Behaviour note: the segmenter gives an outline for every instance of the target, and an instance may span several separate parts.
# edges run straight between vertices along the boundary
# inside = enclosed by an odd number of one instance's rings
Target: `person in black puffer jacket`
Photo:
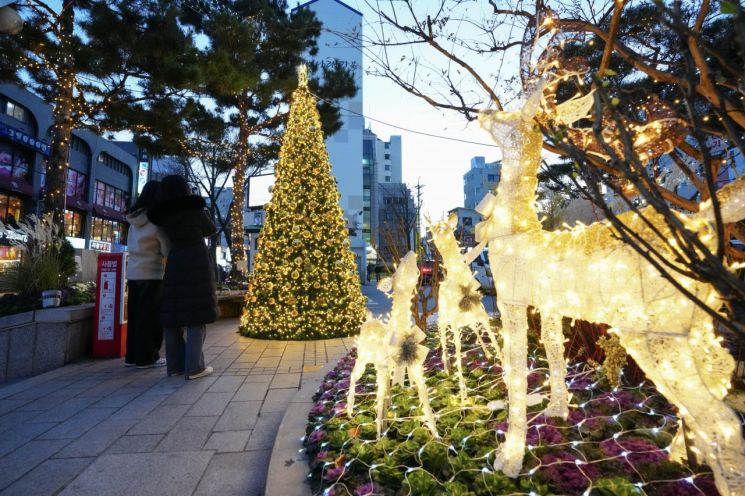
[[[206,324],[216,321],[219,315],[216,294],[216,280],[211,260],[204,238],[216,234],[216,228],[207,211],[204,200],[199,196],[191,194],[190,188],[184,177],[173,175],[164,178],[161,183],[163,201],[147,212],[148,218],[154,224],[161,227],[170,241],[171,246],[166,263],[162,294],[161,319],[165,334],[167,375],[185,374],[186,379],[194,379],[208,375],[213,371],[212,367],[205,366],[202,348],[206,333]],[[186,331],[186,341],[184,341],[184,327]]]

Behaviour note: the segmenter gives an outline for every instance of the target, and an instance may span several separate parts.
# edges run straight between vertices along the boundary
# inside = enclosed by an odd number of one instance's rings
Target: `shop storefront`
[[[19,262],[22,254],[22,250],[18,248],[18,244],[28,242],[28,236],[25,234],[15,230],[5,229],[0,229],[0,273],[6,269],[11,265]]]

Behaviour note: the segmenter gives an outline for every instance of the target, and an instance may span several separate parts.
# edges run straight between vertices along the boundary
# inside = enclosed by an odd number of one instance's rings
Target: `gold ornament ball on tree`
[[[261,233],[253,271],[250,277],[245,309],[241,321],[241,332],[247,336],[269,339],[313,339],[346,336],[356,333],[365,317],[365,300],[362,293],[354,255],[350,249],[347,234],[347,223],[338,201],[339,196],[328,158],[315,99],[307,89],[307,78],[304,67],[299,72],[299,85],[293,96],[286,131],[282,143],[271,200],[266,209],[265,223]],[[306,257],[313,255],[312,264]]]

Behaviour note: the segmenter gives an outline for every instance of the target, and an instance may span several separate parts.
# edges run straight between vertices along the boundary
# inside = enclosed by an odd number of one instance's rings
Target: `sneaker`
[[[204,370],[196,374],[190,375],[186,379],[191,380],[201,378],[209,375],[214,372],[213,371],[213,367],[209,366],[207,366]]]
[[[166,359],[164,358],[159,358],[154,362],[150,364],[137,366],[138,369],[142,369],[155,368],[162,367],[166,365]]]
[[[127,368],[131,367],[135,367],[136,365],[136,363],[130,363],[125,361],[124,363],[124,367],[128,367]]]

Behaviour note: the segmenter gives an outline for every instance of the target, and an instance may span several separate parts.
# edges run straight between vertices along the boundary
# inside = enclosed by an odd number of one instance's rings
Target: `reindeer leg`
[[[495,470],[500,470],[509,477],[517,477],[521,471],[526,445],[527,423],[527,408],[526,404],[527,390],[527,349],[528,345],[527,338],[528,325],[526,313],[527,309],[525,305],[505,304],[500,306],[503,323],[503,361],[504,377],[508,390],[508,403],[509,407],[508,426],[505,443],[499,446],[494,464]]]
[[[745,446],[738,417],[723,401],[710,391],[699,368],[700,350],[691,347],[687,336],[672,337],[655,337],[637,333],[619,332],[620,341],[648,377],[653,381],[660,392],[679,409],[679,415],[684,419],[695,444],[691,449],[705,463],[713,470],[717,490],[724,496],[745,495]]]
[[[424,422],[431,432],[432,436],[439,439],[439,435],[436,428],[436,422],[434,413],[430,405],[426,382],[422,370],[418,368],[413,369],[409,367],[408,372],[410,380],[416,388],[422,407]]]
[[[450,373],[449,356],[448,348],[447,331],[450,326],[449,322],[443,320],[438,323],[440,341],[441,349],[441,356],[445,372],[449,374]]]
[[[463,371],[463,365],[462,348],[461,337],[462,333],[461,328],[454,328],[453,333],[455,348],[455,358],[456,374],[458,379],[460,400],[462,405],[465,404],[467,394],[465,381]]]
[[[481,327],[480,323],[476,322],[472,326],[474,333],[481,348],[484,354],[487,359],[492,359],[492,354],[488,349],[482,338],[481,333],[485,330]]]
[[[551,394],[549,403],[546,410],[546,414],[552,417],[559,417],[566,418],[568,414],[568,392],[566,384],[566,364],[564,356],[564,339],[561,316],[556,314],[542,315],[541,326],[541,337],[545,350],[549,366]]]
[[[353,369],[350,375],[350,383],[347,395],[347,413],[348,417],[352,418],[355,403],[356,391],[356,383],[363,374],[366,367],[366,365],[358,349],[358,356]]]
[[[484,312],[479,321],[479,323],[484,329],[486,331],[490,341],[491,346],[494,351],[497,360],[502,361],[502,355],[496,335],[493,330],[491,324],[488,314]]]
[[[376,425],[377,439],[381,438],[384,426],[387,425],[387,416],[390,391],[390,374],[387,367],[376,367],[376,380],[377,384],[376,401]]]

